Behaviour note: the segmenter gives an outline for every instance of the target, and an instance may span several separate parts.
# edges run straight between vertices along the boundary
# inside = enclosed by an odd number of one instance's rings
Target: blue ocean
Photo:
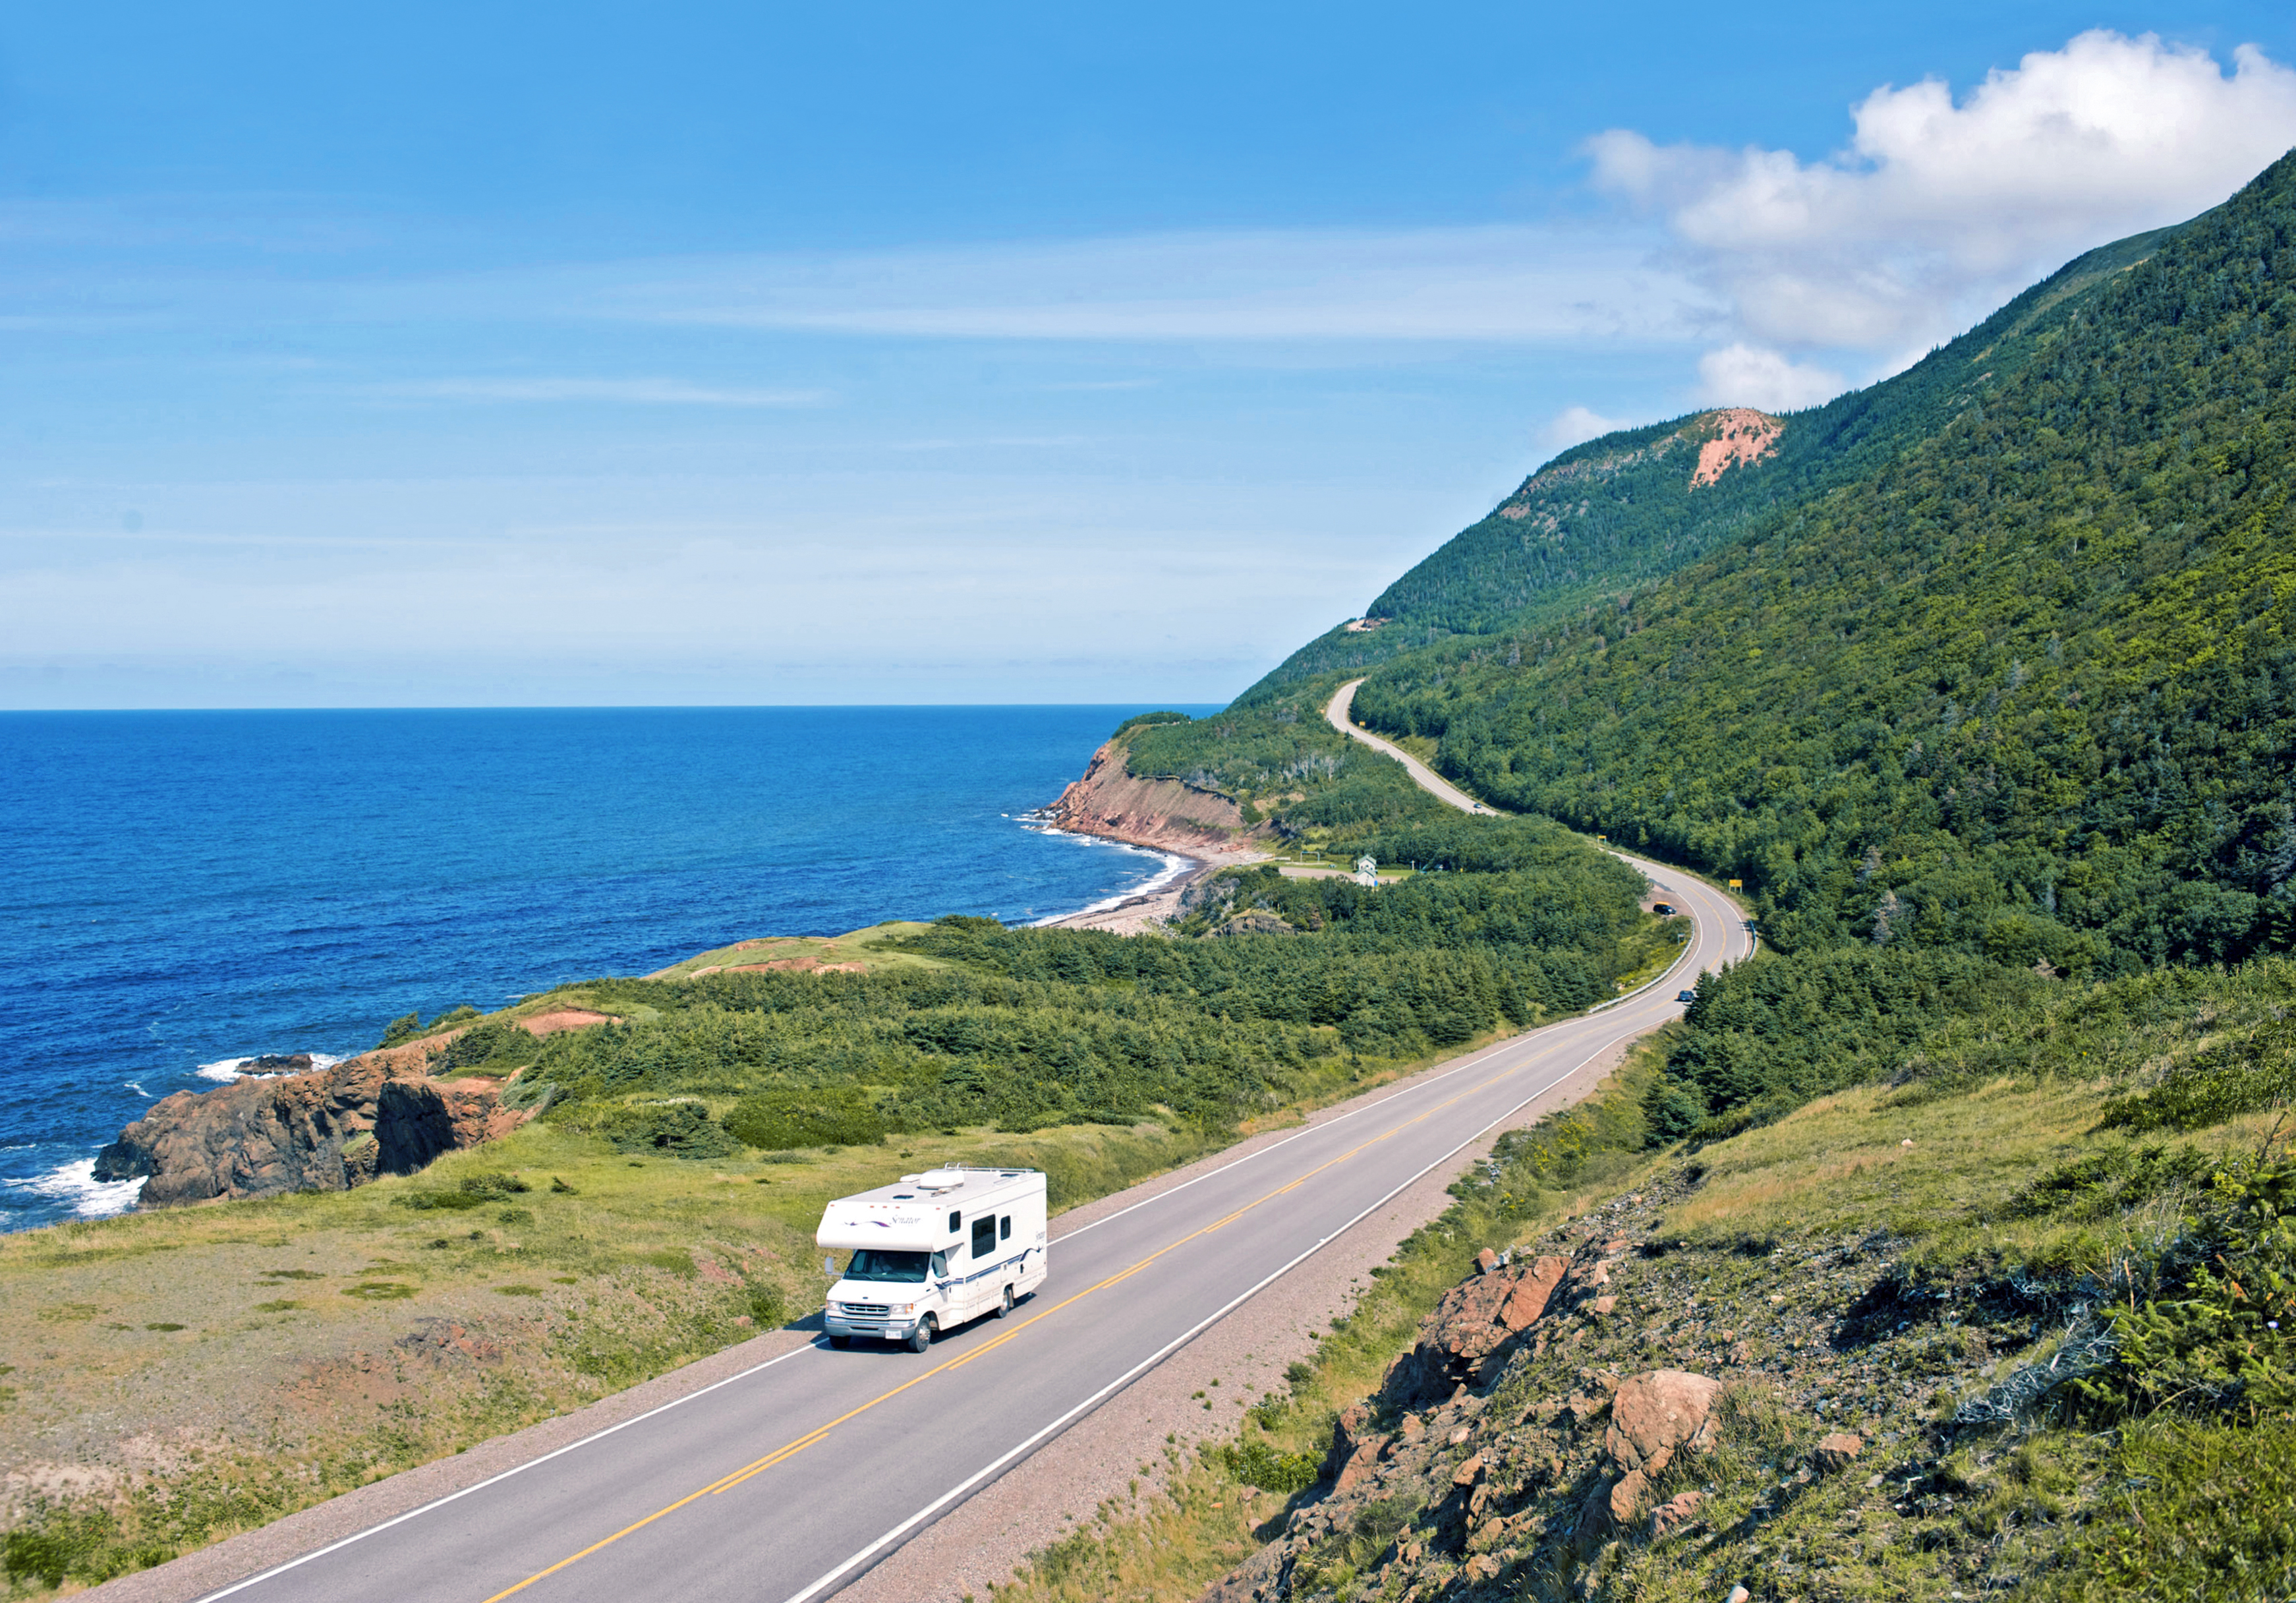
[[[1172,867],[1157,854],[1030,826],[1024,816],[1051,801],[1131,707],[539,710],[0,714],[0,1229],[124,1209],[135,1188],[92,1181],[93,1154],[158,1097],[230,1079],[234,1060],[271,1053],[344,1057],[374,1045],[390,1018],[469,1003],[487,1010],[567,980],[646,971],[749,935],[834,933],[884,920],[955,912],[1033,922],[1130,893]]]

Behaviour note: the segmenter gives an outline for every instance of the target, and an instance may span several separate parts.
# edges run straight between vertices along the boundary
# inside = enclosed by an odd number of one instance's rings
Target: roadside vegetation
[[[1715,1599],[1742,1582],[1757,1597],[1872,1599],[2005,1593],[2046,1599],[2283,1599],[2296,1583],[2289,1474],[2296,1457],[2296,1236],[2286,1217],[2296,1187],[2282,1113],[2296,1064],[2286,1037],[2296,964],[2275,958],[2230,974],[2183,970],[2054,990],[1913,1033],[1881,1076],[1719,1139],[1669,1141],[1644,1114],[1697,1026],[1670,1026],[1590,1102],[1506,1140],[1455,1188],[1452,1210],[1411,1239],[1281,1393],[1250,1410],[1237,1438],[1173,1466],[1168,1488],[1111,1508],[997,1593],[1007,1603],[1183,1603],[1275,1541],[1290,1598],[1341,1602],[1447,1591],[1513,1598]],[[1480,1251],[1570,1254],[1613,1236],[1632,1243],[1607,1288],[1618,1303],[1514,1346],[1498,1374],[1459,1398],[1400,1395],[1389,1368]],[[1667,1471],[1651,1501],[1698,1492],[1696,1517],[1663,1534],[1586,1520],[1587,1500],[1602,1492],[1603,1379],[1665,1368],[1709,1375],[1724,1385],[1716,1444]],[[1341,1412],[1365,1403],[1356,1431],[1465,1433],[1433,1476],[1334,1494],[1329,1451]],[[1479,1453],[1488,1497],[1469,1515],[1450,1472]],[[1860,1437],[1853,1465],[1828,1467],[1816,1444],[1836,1430]]]

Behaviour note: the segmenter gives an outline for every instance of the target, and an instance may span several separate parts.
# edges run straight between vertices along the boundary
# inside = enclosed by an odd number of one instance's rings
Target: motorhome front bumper
[[[898,1342],[910,1338],[921,1317],[914,1313],[894,1314],[888,1309],[862,1304],[832,1304],[824,1312],[824,1328],[831,1336],[883,1339]]]

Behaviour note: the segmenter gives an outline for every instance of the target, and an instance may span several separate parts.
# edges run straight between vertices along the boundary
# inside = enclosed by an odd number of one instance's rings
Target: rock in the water
[[[526,1115],[502,1107],[493,1081],[434,1081],[426,1073],[430,1044],[369,1053],[323,1071],[239,1081],[206,1093],[179,1092],[159,1102],[97,1155],[95,1178],[112,1181],[144,1178],[138,1205],[159,1206],[305,1190],[342,1190],[385,1173],[414,1173],[445,1151],[477,1145],[514,1129]]]

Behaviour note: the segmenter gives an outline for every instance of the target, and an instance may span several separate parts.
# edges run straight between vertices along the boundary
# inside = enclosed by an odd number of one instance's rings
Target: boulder
[[[1481,1454],[1478,1453],[1463,1461],[1453,1472],[1452,1484],[1457,1487],[1471,1487],[1484,1474],[1485,1461]]]
[[[1447,1394],[1463,1383],[1487,1384],[1504,1369],[1507,1344],[1547,1314],[1562,1297],[1578,1295],[1581,1273],[1608,1277],[1607,1260],[1590,1260],[1578,1270],[1567,1260],[1549,1255],[1527,1263],[1505,1264],[1487,1251],[1474,1275],[1450,1289],[1422,1323],[1416,1346],[1390,1368],[1385,1393],[1404,1406]]]
[[[1705,1376],[1665,1369],[1637,1375],[1621,1382],[1611,1402],[1611,1423],[1603,1440],[1606,1455],[1623,1471],[1641,1470],[1653,1476],[1665,1467],[1680,1447],[1704,1449],[1715,1441],[1713,1405],[1721,1390],[1721,1383]]]
[[[1695,1490],[1682,1492],[1657,1508],[1652,1514],[1651,1533],[1653,1539],[1662,1538],[1693,1520],[1704,1501],[1704,1494]]]
[[[1520,1332],[1539,1319],[1557,1287],[1561,1284],[1569,1269],[1569,1262],[1559,1256],[1542,1256],[1519,1273],[1498,1314],[1499,1322],[1511,1333]]]
[[[1838,1432],[1825,1435],[1816,1445],[1814,1455],[1817,1467],[1824,1473],[1834,1473],[1848,1467],[1861,1452],[1864,1443],[1860,1436],[1853,1433]]]
[[[1622,1528],[1633,1522],[1644,1506],[1648,1492],[1649,1478],[1640,1468],[1625,1473],[1611,1488],[1607,1496],[1607,1511],[1612,1524]]]

